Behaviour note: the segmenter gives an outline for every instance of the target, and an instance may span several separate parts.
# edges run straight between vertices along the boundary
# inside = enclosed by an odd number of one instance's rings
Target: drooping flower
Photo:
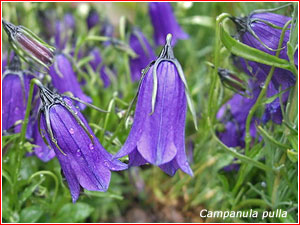
[[[8,68],[3,75],[2,84],[2,131],[18,133],[21,129],[21,123],[25,116],[26,106],[28,95],[30,83],[32,76],[28,75],[28,74],[21,70],[21,63],[18,57],[15,55],[13,59]]]
[[[267,53],[271,55],[275,55],[279,42],[282,30],[271,26],[272,25],[282,28],[292,18],[281,15],[267,12],[265,13],[256,13],[255,11],[247,17],[241,18],[234,18],[235,23],[237,24],[238,34],[239,39],[245,44]],[[292,86],[295,82],[295,77],[290,71],[279,68],[276,68],[273,76],[272,81],[277,89],[283,83],[287,83],[287,86]],[[288,60],[287,51],[287,43],[289,39],[290,34],[290,30],[287,30],[285,33],[282,45],[282,49],[279,55],[280,58]],[[268,74],[270,70],[270,66],[255,62],[253,62],[253,67],[258,67],[263,70],[265,74]],[[298,49],[294,56],[294,60],[297,66],[298,62]]]
[[[105,150],[93,133],[87,122],[81,113],[73,105],[71,100],[54,93],[40,84],[40,95],[43,107],[41,109],[39,113],[40,129],[44,141],[53,148],[58,159],[65,177],[68,183],[73,202],[76,202],[80,193],[80,187],[92,191],[107,191],[110,182],[111,171],[117,171],[127,169],[127,165],[122,163],[116,159],[112,159],[112,155]]]
[[[220,108],[217,114],[217,119],[224,124],[224,128],[217,132],[220,139],[223,143],[229,147],[238,147],[236,146],[244,147],[245,142],[244,141],[245,135],[246,121],[250,110],[255,103],[258,96],[260,92],[260,87],[253,84],[252,93],[249,93],[249,97],[242,96],[239,94],[234,94],[233,97]],[[250,129],[250,133],[251,137],[256,138],[256,133],[255,122],[259,122],[259,118],[253,118],[251,122]]]
[[[86,102],[91,103],[91,98],[84,94],[81,88],[71,64],[67,57],[63,54],[59,54],[55,56],[55,59],[53,64],[50,68],[49,72],[50,76],[51,74],[53,86],[61,93],[67,92],[71,92],[74,96]],[[80,103],[79,105],[83,110],[84,106],[84,105]]]
[[[237,37],[241,42],[271,55],[275,55],[279,42],[283,27],[292,18],[277,14],[276,14],[262,10],[254,11],[248,16],[243,18],[237,18],[233,17],[232,19],[235,23],[237,27],[238,33]],[[296,78],[290,71],[279,68],[275,68],[272,79],[267,89],[267,97],[271,97],[277,94],[281,91],[283,91],[282,98],[283,107],[286,104],[289,94],[288,88],[294,85]],[[238,67],[243,69],[245,73],[253,77],[258,86],[264,86],[264,84],[271,67],[267,65],[235,57],[235,63]],[[274,101],[266,105],[265,113],[262,120],[265,124],[270,119],[275,123],[280,124],[282,120],[280,101],[277,97]],[[285,31],[285,32],[279,56],[281,59],[289,60],[287,53],[287,42],[289,41],[290,29]],[[296,50],[294,57],[295,66],[298,67],[298,50]]]
[[[170,33],[174,36],[173,37],[172,46],[173,44],[174,46],[178,39],[187,39],[189,36],[182,29],[179,25],[177,21],[173,12],[171,4],[167,2],[150,2],[149,5],[149,13],[153,27],[154,31],[154,38],[156,45],[163,45],[165,42],[165,38],[169,32]]]
[[[33,149],[34,154],[41,160],[44,162],[48,162],[50,160],[55,157],[55,153],[53,149],[54,148],[49,148],[43,140],[39,132],[38,126],[38,122],[36,120],[35,122],[32,129],[33,129],[32,134],[33,143],[35,146]]]
[[[141,31],[135,28],[130,36],[130,46],[134,51],[137,55],[137,57],[133,58],[131,56],[130,61],[130,65],[131,75],[132,81],[136,81],[140,80],[142,72],[142,68],[143,69],[147,66],[149,62],[155,59],[155,53],[152,48],[150,44],[146,38]]]
[[[30,30],[22,26],[16,26],[2,19],[3,26],[8,36],[10,44],[14,50],[17,54],[28,62],[27,56],[28,57],[36,62],[41,65],[47,68],[52,64],[54,55],[53,54],[54,48],[48,45]]]
[[[89,30],[98,24],[99,24],[100,20],[99,14],[98,14],[96,10],[95,11],[94,9],[90,11],[88,15],[87,20],[86,19],[87,25]]]
[[[74,17],[70,14],[67,14],[63,17],[65,18],[61,21],[57,21],[55,27],[55,45],[57,49],[62,50],[66,48],[67,43],[71,41],[72,33],[74,32],[75,26],[75,21]]]
[[[99,49],[95,48],[91,50],[90,55],[93,56],[93,60],[92,60],[89,62],[91,66],[96,73],[98,73],[102,80],[105,88],[109,86],[111,82],[109,77],[107,73],[106,72],[106,68],[103,64],[102,58],[100,53]]]
[[[167,42],[157,60],[149,65],[145,70],[145,74],[140,85],[133,124],[128,137],[124,145],[115,156],[117,158],[129,155],[129,166],[138,166],[146,163],[150,163],[159,166],[163,171],[172,176],[179,169],[190,175],[193,175],[186,156],[185,149],[185,123],[187,104],[186,97],[185,85],[183,81],[184,77],[181,66],[175,58],[173,52],[171,45],[171,34],[167,38]]]

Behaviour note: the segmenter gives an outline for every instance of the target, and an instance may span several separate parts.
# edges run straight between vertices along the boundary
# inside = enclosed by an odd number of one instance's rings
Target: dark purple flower
[[[171,4],[167,2],[150,2],[149,5],[149,13],[153,27],[154,31],[154,38],[156,45],[163,45],[165,42],[165,38],[169,32],[173,35],[173,39],[172,44],[174,46],[177,41],[177,39],[187,39],[189,36],[182,30],[177,21],[173,12]]]
[[[109,86],[111,82],[109,77],[106,72],[106,68],[103,64],[102,58],[100,52],[97,48],[94,48],[90,53],[91,56],[93,56],[93,60],[92,60],[89,62],[94,71],[99,74],[104,84],[104,86],[105,88]]]
[[[98,24],[100,21],[99,15],[96,10],[91,10],[89,13],[89,14],[87,18],[87,25],[89,30]]]
[[[28,74],[21,70],[21,64],[17,56],[14,57],[8,68],[3,75],[2,84],[2,131],[12,132],[16,133],[20,132],[21,128],[21,123],[25,116],[26,106],[28,95],[30,83],[32,76],[28,75]]]
[[[166,44],[157,60],[149,65],[145,70],[145,75],[140,85],[133,124],[128,137],[124,145],[115,156],[117,158],[129,155],[129,166],[138,166],[146,163],[150,163],[159,166],[163,171],[172,176],[179,169],[192,176],[193,174],[188,162],[185,151],[185,123],[187,103],[186,98],[185,86],[182,80],[182,70],[179,63],[174,57],[171,45],[171,41],[169,37]],[[157,77],[157,91],[155,91],[154,81]],[[155,104],[151,104],[153,99]],[[156,97],[152,96],[154,92]]]
[[[220,139],[223,143],[229,147],[236,147],[238,146],[243,147],[244,145],[245,129],[246,125],[246,120],[250,110],[255,103],[258,96],[260,92],[260,87],[255,87],[250,95],[251,97],[248,98],[235,93],[232,98],[220,108],[217,114],[217,119],[224,124],[224,129],[217,132]],[[257,118],[253,118],[250,128],[250,135],[254,138],[256,137],[256,133],[255,122],[258,122]]]
[[[76,23],[74,18],[72,14],[68,13],[66,15],[65,13],[64,20],[63,18],[65,24],[67,28],[74,29],[75,29],[75,23]]]
[[[114,34],[114,26],[106,19],[105,21],[101,23],[101,27],[100,34],[102,36],[110,37],[112,38]],[[102,45],[107,46],[111,44],[111,41],[109,40],[102,43],[104,44]]]
[[[53,86],[61,93],[68,92],[72,92],[73,95],[78,98],[86,102],[91,103],[91,98],[84,94],[77,79],[76,75],[72,67],[72,65],[66,56],[62,54],[55,55],[55,59],[53,64],[50,68],[49,73],[51,75],[52,79]],[[83,110],[84,106],[83,104],[79,104],[79,105]]]
[[[29,57],[36,62],[43,66],[47,68],[51,65],[54,57],[53,52],[54,48],[48,45],[40,39],[28,29],[22,26],[16,26],[2,19],[2,23],[11,44],[16,53],[22,55],[24,59],[25,56]]]
[[[136,29],[135,28],[130,36],[130,46],[134,51],[137,55],[137,57],[135,58],[130,58],[130,65],[131,75],[132,81],[136,81],[140,80],[142,71],[148,64],[150,62],[155,59],[155,53],[152,48],[150,44],[146,38],[140,30]]]
[[[39,132],[38,126],[38,122],[36,121],[33,127],[32,137],[33,139],[33,144],[37,146],[33,148],[33,150],[34,154],[40,159],[44,162],[48,162],[50,160],[55,157],[55,153],[53,149],[54,148],[49,148],[43,140]]]
[[[280,27],[282,27],[292,18],[281,15],[272,13],[256,13],[255,11],[247,17],[243,18],[232,18],[237,25],[238,32],[238,39],[245,44],[272,55],[275,55],[278,45],[280,37],[282,30],[271,26],[274,25]],[[275,89],[279,90],[280,85],[287,88],[295,84],[295,77],[290,71],[279,68],[276,68],[273,75],[272,82]],[[255,62],[247,61],[247,63],[243,62],[243,67],[246,73],[252,76],[256,75],[255,70],[262,74],[266,77],[270,70],[270,66]],[[288,60],[287,51],[287,43],[289,39],[290,34],[290,30],[287,30],[285,33],[282,45],[282,49],[279,55],[280,58]],[[294,55],[295,65],[298,66],[298,49]],[[248,69],[247,65],[248,63],[252,71]],[[265,79],[261,79],[263,83]],[[262,69],[263,72],[258,71]]]
[[[112,159],[112,155],[106,151],[95,136],[82,114],[72,105],[72,101],[67,98],[63,99],[60,95],[52,93],[51,91],[40,84],[40,95],[43,106],[39,112],[41,124],[40,129],[46,143],[50,144],[52,148],[53,148],[58,159],[69,186],[73,202],[76,202],[80,193],[80,187],[92,191],[107,191],[110,182],[111,171],[117,171],[127,169],[127,165],[122,163],[118,160]]]

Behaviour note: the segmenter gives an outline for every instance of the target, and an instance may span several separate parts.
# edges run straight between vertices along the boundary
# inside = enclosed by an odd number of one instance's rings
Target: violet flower
[[[272,55],[275,55],[278,45],[282,30],[271,26],[274,25],[281,28],[292,18],[281,15],[268,12],[254,11],[248,17],[240,18],[232,18],[235,23],[236,23],[238,31],[238,36],[241,42],[257,49],[265,52]],[[290,71],[279,68],[275,68],[272,80],[273,89],[277,90],[277,94],[281,85],[282,91],[294,85],[296,79],[294,75]],[[241,63],[243,68],[245,72],[252,76],[257,76],[257,72],[261,77],[257,78],[263,83],[266,77],[270,70],[270,66],[255,62],[249,61],[245,62],[245,60],[241,58]],[[282,45],[282,49],[280,51],[279,57],[283,59],[289,60],[287,54],[287,42],[289,41],[290,31],[288,29],[285,33]],[[298,66],[298,49],[294,56],[295,66]],[[251,68],[251,71],[248,69]]]
[[[63,17],[65,18],[61,21],[57,21],[55,27],[55,45],[57,49],[61,50],[65,49],[65,48],[67,44],[71,39],[72,34],[75,28],[75,21],[74,17],[70,14],[67,14]]]
[[[86,18],[87,25],[89,30],[98,24],[99,24],[100,20],[99,14],[98,14],[96,10],[91,10],[88,15],[87,20]]]
[[[74,96],[86,102],[91,103],[91,98],[84,94],[77,79],[76,75],[72,67],[72,65],[66,56],[62,54],[57,54],[55,58],[54,62],[50,69],[49,73],[52,78],[52,82],[54,87],[61,93],[67,92],[71,92]],[[79,103],[79,105],[81,109],[85,108],[83,104]]]
[[[8,68],[3,75],[2,84],[2,131],[16,133],[20,132],[21,128],[21,123],[25,116],[26,106],[28,95],[30,83],[32,76],[28,75],[28,74],[21,70],[21,63],[19,60],[18,56],[15,55]]]
[[[94,72],[99,73],[99,75],[103,82],[105,88],[109,86],[111,82],[109,77],[106,72],[106,68],[103,64],[102,59],[100,52],[97,48],[94,48],[90,53],[91,56],[93,56],[93,60],[92,60],[89,62],[94,71]]]
[[[37,146],[33,148],[33,150],[34,154],[41,160],[44,162],[48,162],[49,161],[53,158],[55,157],[55,153],[53,149],[54,148],[49,148],[43,140],[39,132],[38,126],[38,122],[36,121],[33,126],[32,137],[34,146],[35,145]]]
[[[51,145],[59,161],[64,174],[68,183],[73,202],[75,203],[79,196],[80,192],[80,187],[92,191],[107,191],[110,182],[111,171],[117,171],[127,169],[127,165],[122,163],[118,160],[112,159],[112,156],[103,147],[95,136],[82,114],[72,105],[72,101],[57,94],[52,93],[51,91],[40,84],[40,96],[42,103],[42,107],[39,112],[40,132],[45,142],[46,143]]]
[[[129,154],[129,166],[138,166],[146,163],[150,163],[159,166],[163,171],[172,176],[179,169],[192,176],[193,173],[189,165],[185,151],[185,123],[187,103],[186,89],[185,84],[184,77],[181,66],[174,56],[171,44],[171,35],[169,34],[167,38],[167,42],[157,60],[152,62],[144,71],[144,76],[141,81],[139,89],[133,125],[125,143],[115,157],[119,158]]]
[[[136,81],[140,80],[142,72],[143,69],[147,66],[149,62],[155,59],[155,53],[152,48],[150,44],[144,35],[141,31],[137,29],[133,29],[133,31],[131,35],[130,36],[130,46],[134,51],[137,55],[137,57],[135,58],[130,58],[130,65],[131,75],[132,81]]]
[[[177,39],[187,39],[189,36],[182,29],[179,25],[177,21],[173,12],[171,4],[167,2],[150,2],[149,5],[149,13],[153,27],[154,31],[154,38],[156,45],[163,45],[165,42],[165,38],[169,32],[173,35],[173,39],[172,44],[174,46],[177,41]]]
[[[258,96],[260,92],[260,86],[254,86],[251,95],[249,92],[250,97],[248,98],[235,93],[232,98],[220,108],[217,114],[217,119],[224,124],[224,129],[217,132],[217,134],[222,142],[229,147],[238,147],[236,146],[244,147],[245,142],[244,141],[245,135],[246,121],[250,110],[255,103]],[[258,118],[253,118],[251,122],[250,129],[250,134],[254,139],[256,136],[256,131],[255,122],[259,122]]]

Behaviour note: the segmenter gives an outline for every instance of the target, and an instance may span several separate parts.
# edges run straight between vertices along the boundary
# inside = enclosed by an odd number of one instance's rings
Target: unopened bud
[[[245,93],[247,89],[247,84],[241,79],[235,75],[232,71],[222,68],[218,68],[218,74],[220,78],[223,85],[236,92],[241,93]]]
[[[54,55],[53,52],[55,48],[47,44],[31,31],[23,26],[16,26],[2,19],[2,23],[5,30],[8,36],[10,43],[17,54],[23,59],[28,62],[27,56],[39,64],[47,68],[52,64]]]

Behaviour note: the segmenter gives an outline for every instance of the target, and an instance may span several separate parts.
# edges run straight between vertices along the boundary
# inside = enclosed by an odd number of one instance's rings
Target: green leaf
[[[298,3],[294,3],[294,9],[292,19],[291,31],[290,35],[289,40],[290,45],[296,50],[296,49],[298,45]]]
[[[291,162],[292,161],[294,163],[296,163],[298,160],[298,152],[297,152],[293,149],[288,149],[287,151],[287,155]]]
[[[32,206],[25,208],[21,211],[20,218],[20,222],[23,223],[34,223],[38,221],[41,216],[42,216],[44,211],[42,207],[37,205],[33,205],[35,206]]]
[[[82,222],[95,210],[90,205],[83,203],[79,202],[75,204],[69,203],[65,205],[59,210],[58,214],[54,220],[53,222],[60,223],[60,222],[69,223]]]
[[[233,38],[226,32],[222,26],[220,28],[220,37],[222,42],[227,49],[232,53],[236,55],[251,61],[253,61],[272,66],[284,69],[291,70],[292,70],[290,65],[288,61],[266,53],[257,49],[253,48],[238,41]]]

